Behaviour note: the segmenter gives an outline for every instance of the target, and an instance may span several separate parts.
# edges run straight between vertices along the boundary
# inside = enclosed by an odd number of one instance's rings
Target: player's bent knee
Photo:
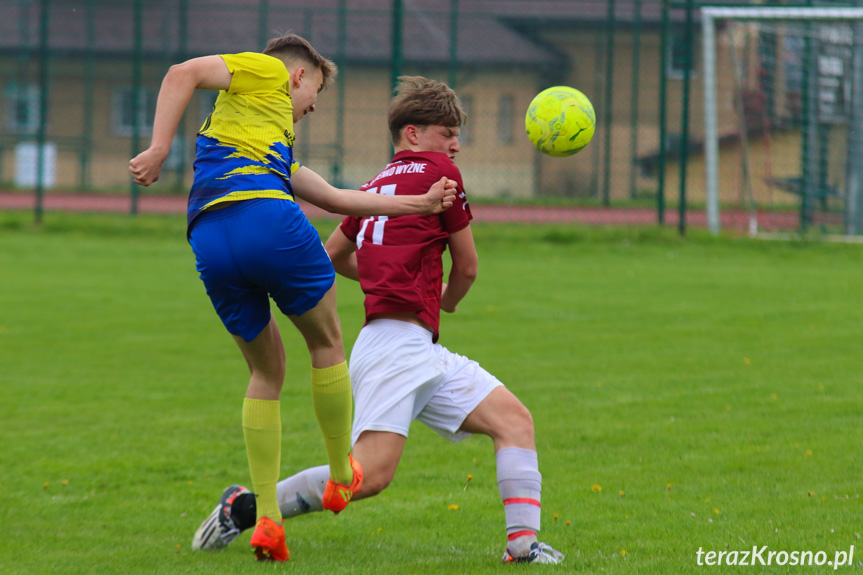
[[[497,426],[498,436],[508,444],[518,445],[522,447],[531,447],[534,443],[534,424],[532,415],[528,409],[522,404],[516,401],[510,405],[505,414]]]
[[[363,484],[361,488],[362,497],[371,497],[379,494],[385,490],[390,484],[392,480],[392,476],[388,475],[370,475],[366,474],[363,480]]]

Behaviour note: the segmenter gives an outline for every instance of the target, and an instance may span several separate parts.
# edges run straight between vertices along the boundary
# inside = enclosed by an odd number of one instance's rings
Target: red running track
[[[657,223],[657,210],[638,208],[562,207],[472,204],[471,208],[476,222],[553,223],[578,223],[590,225],[649,225]],[[44,211],[129,213],[131,209],[131,199],[129,195],[61,194],[46,194],[43,199]],[[145,194],[138,197],[137,213],[162,214],[183,214],[186,209],[186,196],[158,196]],[[799,214],[795,212],[758,213],[758,231],[791,231],[799,228]],[[31,193],[0,192],[0,210],[35,210],[35,196]],[[741,211],[723,211],[720,223],[723,230],[747,231],[749,227],[749,213]],[[687,226],[707,228],[706,215],[703,211],[688,211],[686,222]],[[299,203],[309,218],[341,218],[304,202]],[[841,222],[841,215],[835,214],[824,215],[818,214],[815,223],[836,224]],[[667,226],[676,226],[678,222],[678,211],[667,210],[665,220]]]

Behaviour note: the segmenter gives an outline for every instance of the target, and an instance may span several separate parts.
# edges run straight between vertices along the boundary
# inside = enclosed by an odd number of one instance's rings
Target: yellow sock
[[[350,485],[353,475],[348,458],[351,448],[352,397],[350,379],[346,362],[323,369],[312,368],[312,395],[314,408],[323,436],[329,462],[331,479],[339,484]]]
[[[268,517],[280,524],[282,520],[277,498],[276,487],[279,479],[281,444],[280,402],[276,400],[264,400],[244,398],[242,419],[244,434],[253,490],[256,495],[257,518]]]

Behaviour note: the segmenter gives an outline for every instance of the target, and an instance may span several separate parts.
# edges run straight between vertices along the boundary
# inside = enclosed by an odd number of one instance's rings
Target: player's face
[[[307,69],[299,78],[299,87],[294,81],[291,86],[291,96],[293,107],[293,119],[296,123],[307,114],[315,111],[316,103],[318,95],[323,87],[323,74],[321,69],[312,67]]]
[[[447,154],[453,160],[460,150],[458,138],[460,129],[459,127],[448,127],[436,125],[421,127],[417,132],[418,151],[429,152],[439,152]]]

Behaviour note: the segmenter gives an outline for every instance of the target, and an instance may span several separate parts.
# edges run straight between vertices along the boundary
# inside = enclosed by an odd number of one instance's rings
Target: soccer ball
[[[570,156],[576,154],[590,142],[595,129],[595,111],[589,99],[581,92],[573,88],[565,86],[555,86],[542,91],[533,99],[528,108],[525,119],[525,127],[529,139],[538,150],[548,155],[556,157]]]

